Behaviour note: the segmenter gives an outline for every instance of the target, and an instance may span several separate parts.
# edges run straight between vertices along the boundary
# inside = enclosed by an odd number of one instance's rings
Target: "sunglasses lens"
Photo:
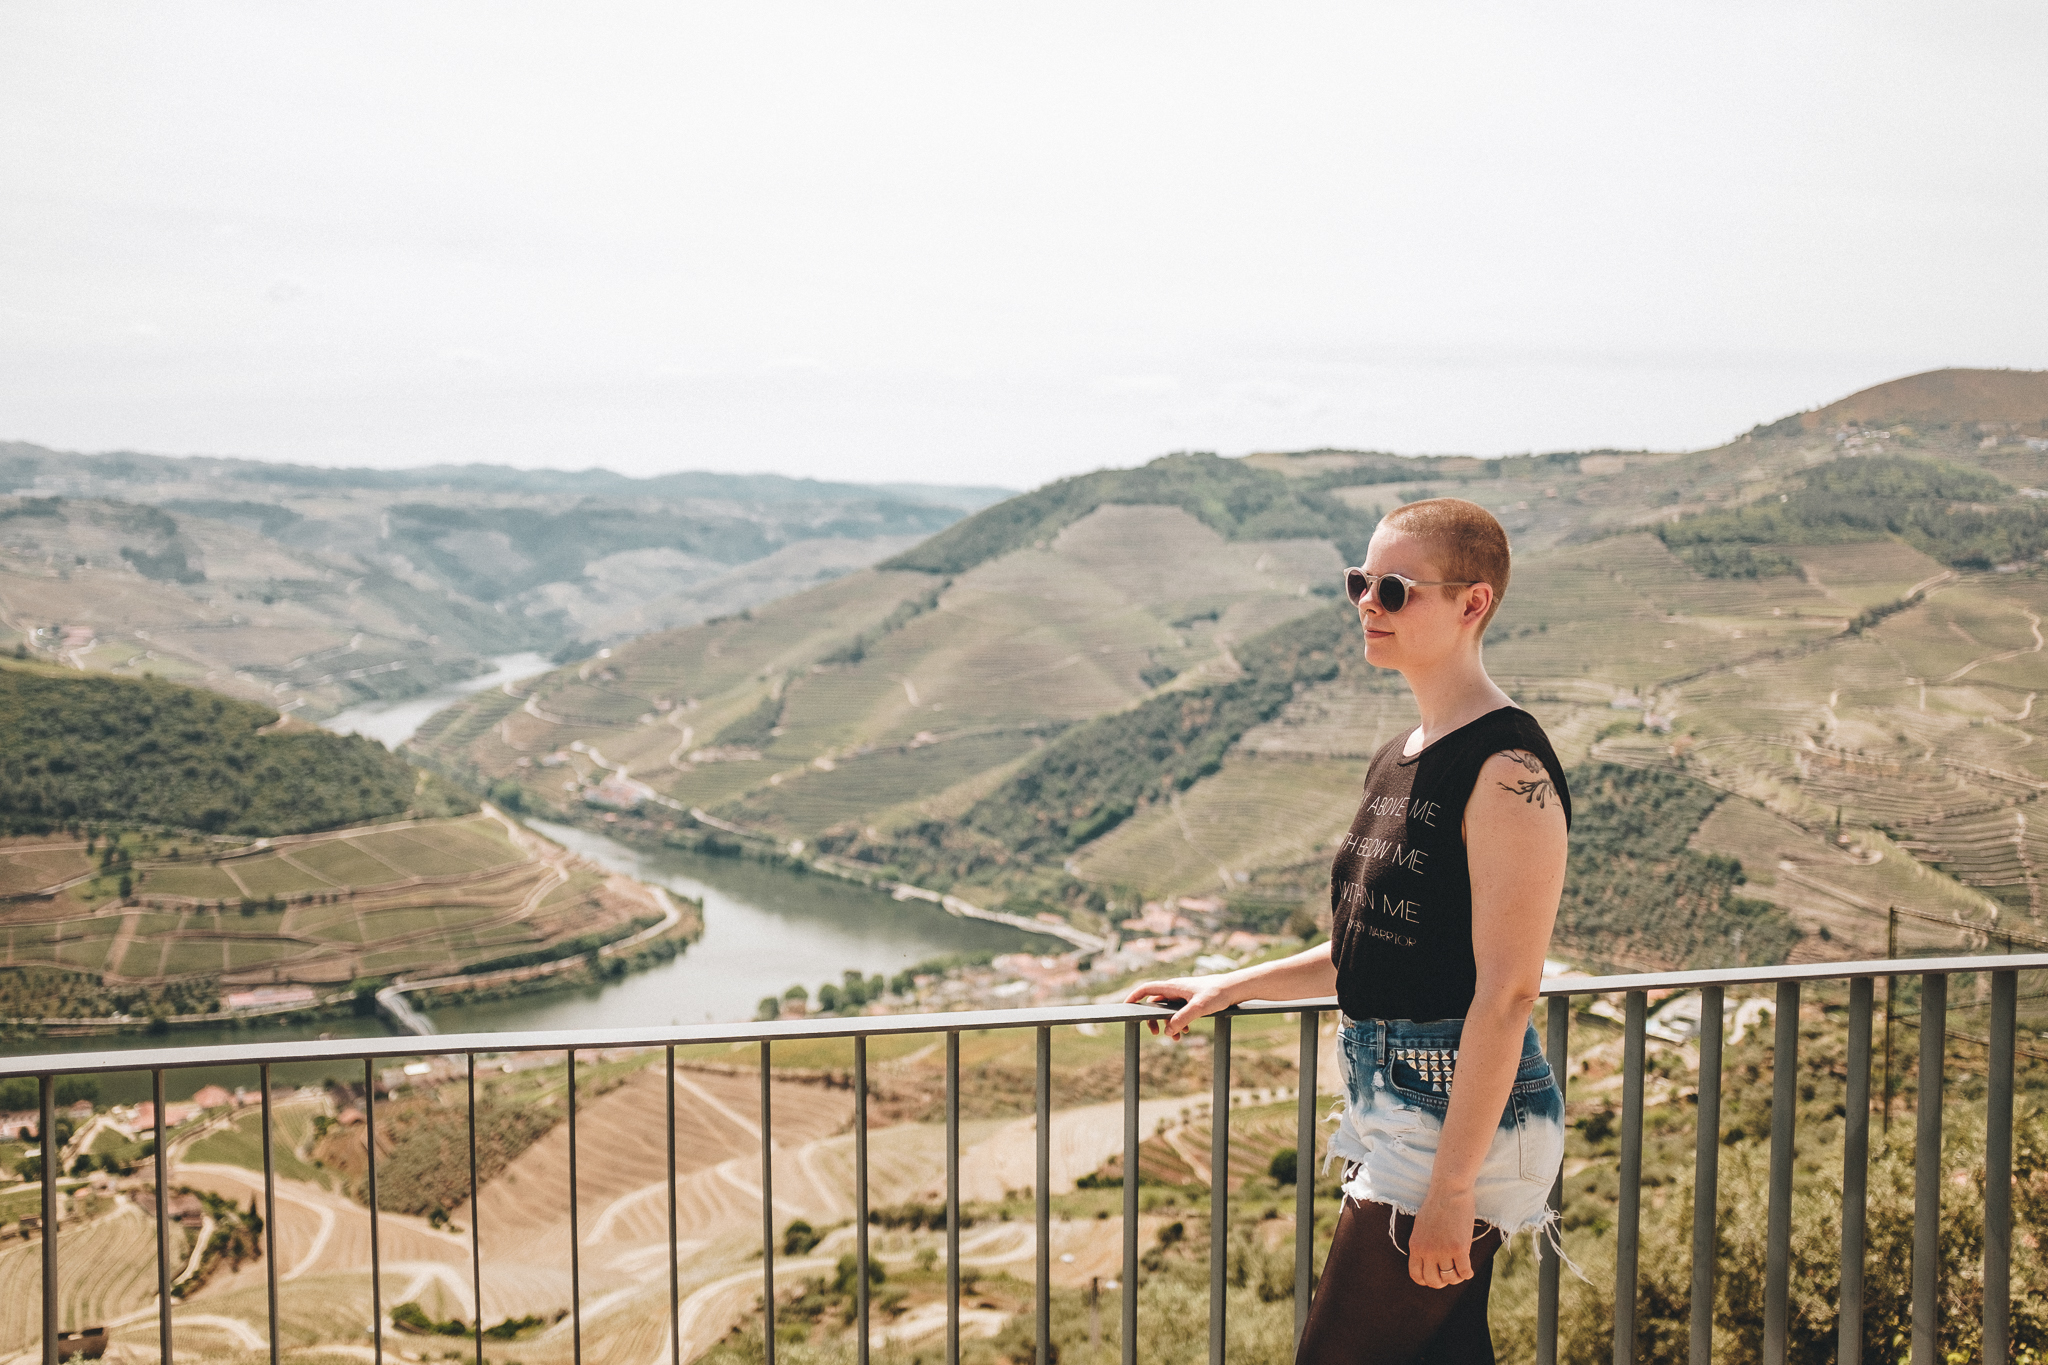
[[[1367,591],[1367,578],[1363,571],[1357,568],[1351,568],[1346,571],[1345,582],[1345,591],[1348,598],[1353,605],[1357,604]]]
[[[1407,593],[1406,585],[1399,578],[1383,577],[1377,583],[1377,597],[1382,610],[1390,614],[1399,612],[1405,604]]]

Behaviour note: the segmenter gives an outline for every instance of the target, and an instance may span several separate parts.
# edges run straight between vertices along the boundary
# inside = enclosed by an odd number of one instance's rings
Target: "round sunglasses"
[[[1359,566],[1346,569],[1345,589],[1348,599],[1355,606],[1369,595],[1375,595],[1380,609],[1390,614],[1399,612],[1406,604],[1413,589],[1431,586],[1474,586],[1479,581],[1418,581],[1400,574],[1371,574]]]

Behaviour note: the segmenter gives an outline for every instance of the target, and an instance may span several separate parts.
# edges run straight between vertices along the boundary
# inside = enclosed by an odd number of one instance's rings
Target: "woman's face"
[[[1375,666],[1395,670],[1429,669],[1464,648],[1491,600],[1491,587],[1481,585],[1451,593],[1436,587],[1412,590],[1398,613],[1387,613],[1380,607],[1378,590],[1359,601],[1358,609],[1364,633],[1367,661]],[[1399,574],[1421,582],[1437,582],[1445,578],[1428,542],[1382,523],[1371,539],[1364,567],[1371,574]]]

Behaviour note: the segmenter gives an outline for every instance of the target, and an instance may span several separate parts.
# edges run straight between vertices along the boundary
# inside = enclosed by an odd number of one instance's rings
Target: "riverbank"
[[[383,1014],[402,1032],[430,1035],[438,1030],[404,998],[418,992],[437,1002],[494,1003],[612,981],[627,974],[664,965],[683,954],[702,931],[702,905],[686,901],[687,915],[660,887],[649,887],[665,911],[654,924],[630,930],[622,939],[555,960],[492,972],[448,974],[425,979],[354,983],[346,989],[312,993],[311,998],[212,1013],[143,1017],[0,1019],[5,1038],[43,1039],[118,1036],[160,1036],[197,1029],[258,1029],[273,1025],[308,1025],[348,1018],[360,1019]]]
[[[656,796],[653,800],[689,818],[697,829],[683,828],[672,823],[622,818],[610,811],[600,821],[584,813],[557,812],[574,827],[597,825],[596,834],[625,843],[684,849],[711,857],[743,857],[803,875],[816,874],[837,878],[888,894],[898,901],[917,900],[938,905],[953,917],[977,920],[1059,940],[1087,954],[1109,949],[1112,939],[1089,932],[1047,912],[1029,917],[983,908],[959,896],[899,881],[868,865],[815,851],[806,853],[800,840],[786,845],[775,837],[717,818],[697,807],[686,808],[668,798]],[[722,834],[742,842],[736,847],[718,837]]]
[[[683,951],[703,927],[701,903],[694,903],[694,926],[685,927],[683,915],[664,887],[648,886],[664,914],[655,923],[588,954],[490,972],[454,974],[412,981],[401,979],[375,992],[377,1007],[403,1031],[421,1035],[436,1034],[436,1026],[406,998],[415,993],[451,1000],[478,1002],[499,1000],[571,983],[554,980],[579,971],[600,979],[610,965],[617,975],[667,962]],[[672,936],[681,927],[683,936]]]

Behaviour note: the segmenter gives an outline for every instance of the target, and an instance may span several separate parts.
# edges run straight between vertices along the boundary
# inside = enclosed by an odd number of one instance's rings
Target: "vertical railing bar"
[[[680,1336],[678,1191],[676,1153],[675,1093],[676,1089],[674,1044],[666,1047],[666,1080],[667,1176],[670,1292],[669,1297],[669,1311],[672,1365],[681,1365]]]
[[[1299,1031],[1296,1178],[1294,1313],[1295,1342],[1299,1343],[1304,1332],[1313,1294],[1314,1208],[1315,1197],[1317,1118],[1316,1114],[1320,1016],[1318,1011],[1305,1009],[1300,1014]]]
[[[1947,976],[1930,973],[1922,976],[1922,997],[1918,1023],[1920,1033],[1919,1066],[1916,1084],[1915,1200],[1912,1265],[1910,1365],[1936,1365],[1938,1354],[1939,1312],[1939,1224],[1942,1177],[1942,1101],[1946,1020]]]
[[[2010,1267],[2012,1228],[2012,1164],[2017,972],[1992,972],[1985,1150],[1983,1359],[1987,1365],[2008,1365],[2010,1354]]]
[[[1697,1090],[1690,1336],[1690,1365],[1711,1365],[1718,1222],[1718,1166],[1724,1020],[1724,988],[1710,985],[1701,992],[1698,1083]]]
[[[575,1365],[581,1365],[580,1223],[578,1177],[578,1147],[576,1050],[568,1049],[565,1054],[568,1168],[569,1227],[571,1236],[572,1342],[572,1359]]]
[[[857,1274],[856,1307],[858,1338],[856,1354],[857,1365],[870,1365],[870,1296],[869,1193],[867,1037],[859,1034],[854,1040],[854,1086],[856,1270]]]
[[[1537,1365],[1557,1365],[1561,1263],[1559,1246],[1546,1246],[1543,1238],[1538,1238],[1539,1274],[1536,1355]],[[1568,1037],[1571,1002],[1567,995],[1551,998],[1547,1007],[1546,1057],[1562,1098],[1567,1085]],[[1553,1182],[1548,1204],[1553,1219],[1558,1218],[1563,1202],[1562,1167]]]
[[[57,1244],[58,1228],[57,1178],[61,1165],[61,1154],[55,1134],[54,1075],[40,1076],[39,1105],[39,1131],[41,1163],[42,1270],[43,1358],[45,1365],[57,1365],[57,1336],[60,1329],[60,1313]]]
[[[1136,1365],[1136,1322],[1138,1275],[1140,1067],[1141,1026],[1135,1019],[1125,1024],[1124,1077],[1123,1223],[1123,1264],[1120,1285],[1120,1365]]]
[[[1635,1359],[1644,1091],[1645,1036],[1647,997],[1644,991],[1630,991],[1626,997],[1624,1055],[1623,1110],[1620,1163],[1619,1208],[1617,1218],[1614,1333],[1612,1355],[1615,1365],[1631,1365]]]
[[[280,1337],[278,1315],[277,1225],[272,1128],[272,1088],[270,1063],[260,1065],[261,1107],[260,1113],[265,1205],[264,1211],[266,1279],[269,1323],[268,1340],[270,1365],[278,1365],[280,1357]]]
[[[959,1144],[960,1140],[959,1102],[959,1032],[951,1031],[946,1036],[946,1220],[947,1301],[946,1358],[948,1365],[958,1365],[960,1354],[961,1275],[959,1266],[960,1238]]]
[[[1896,1013],[1895,1002],[1897,979],[1896,974],[1885,977],[1885,1012],[1883,1066],[1883,1107],[1882,1134],[1888,1143],[1895,1092],[1895,1075],[1893,1057],[1893,1045]],[[1898,909],[1894,906],[1888,908],[1888,922],[1886,959],[1894,961],[1898,958],[1897,943]]]
[[[1045,1025],[1036,1029],[1034,1211],[1036,1276],[1035,1293],[1036,1365],[1051,1365],[1050,1310],[1050,1135],[1051,1113],[1050,1097],[1051,1029]]]
[[[372,1259],[371,1278],[373,1317],[373,1365],[382,1365],[381,1250],[377,1179],[374,1060],[366,1057],[364,1061],[365,1088],[364,1093],[370,1235]]]
[[[1872,1056],[1872,1026],[1874,1010],[1874,981],[1868,977],[1850,981],[1843,1170],[1843,1201],[1837,1365],[1861,1365],[1863,1340],[1863,1314]]]
[[[1227,1013],[1214,1016],[1211,1162],[1209,1349],[1209,1365],[1225,1365],[1227,1324],[1225,1290],[1229,1238],[1228,1213],[1229,1145],[1232,1017]]]
[[[160,1365],[171,1365],[173,1348],[167,1206],[170,1199],[164,1118],[165,1101],[162,1069],[152,1070],[152,1097],[154,1124],[154,1159],[156,1194],[156,1228],[158,1264]]]
[[[1773,1096],[1769,1166],[1763,1355],[1764,1365],[1785,1365],[1789,1345],[1792,1200],[1798,1090],[1798,1039],[1800,984],[1796,981],[1780,981],[1777,986],[1774,1015]]]
[[[765,1039],[759,1044],[762,1226],[763,1238],[764,1365],[774,1365],[776,1357],[776,1306],[773,1195],[771,1068],[771,1043]]]
[[[472,1254],[473,1328],[477,1365],[484,1365],[484,1333],[480,1259],[480,1193],[478,1185],[476,1114],[476,1055],[470,1052],[467,1056],[467,1104],[470,1201],[470,1234]]]

